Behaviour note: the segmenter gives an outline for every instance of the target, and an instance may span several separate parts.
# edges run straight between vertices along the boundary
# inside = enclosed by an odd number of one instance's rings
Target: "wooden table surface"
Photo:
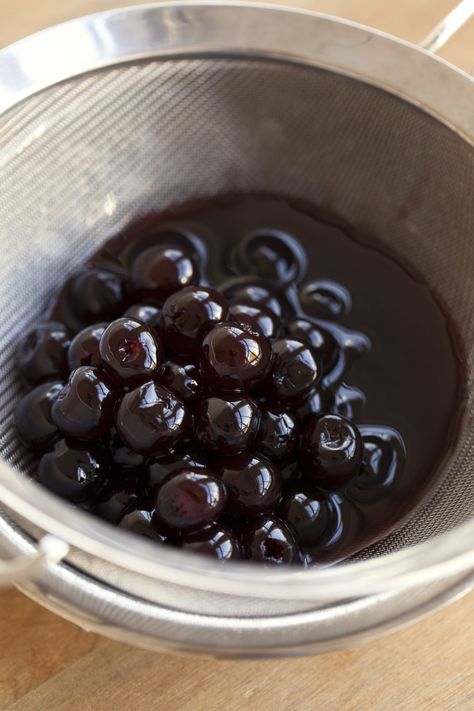
[[[0,711],[125,711],[133,708],[166,711],[281,711],[474,711],[474,593],[409,628],[359,648],[311,658],[282,661],[248,662],[215,661],[202,658],[159,655],[122,645],[85,632],[41,608],[15,591],[0,592]],[[399,0],[390,3],[379,0],[296,0],[296,6],[335,14],[364,23],[418,43],[454,4],[457,0]],[[134,4],[132,0],[0,0],[0,46],[47,25],[82,14],[121,5]],[[441,52],[443,57],[474,74],[474,24],[472,20]]]

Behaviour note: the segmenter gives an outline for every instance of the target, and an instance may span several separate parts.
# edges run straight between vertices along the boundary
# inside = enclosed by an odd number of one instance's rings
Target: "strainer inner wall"
[[[194,198],[241,190],[274,192],[303,199],[343,217],[365,233],[374,235],[433,285],[462,335],[469,384],[473,367],[474,325],[474,155],[472,146],[419,109],[383,91],[334,73],[275,61],[216,59],[149,61],[106,69],[69,81],[38,94],[0,118],[0,307],[0,450],[4,458],[19,470],[27,470],[32,458],[17,443],[12,428],[12,409],[21,389],[16,377],[13,352],[21,332],[43,315],[48,299],[71,271],[133,217]],[[370,550],[371,555],[391,552],[431,537],[471,518],[474,511],[472,397],[469,393],[462,432],[446,468],[446,478],[432,501],[404,528]]]

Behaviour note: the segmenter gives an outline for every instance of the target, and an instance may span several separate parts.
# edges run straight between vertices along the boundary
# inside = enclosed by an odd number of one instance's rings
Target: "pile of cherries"
[[[88,266],[68,280],[62,294],[71,318],[41,323],[30,332],[19,349],[18,362],[22,378],[33,388],[16,406],[16,428],[23,442],[41,454],[36,479],[51,491],[117,525],[157,541],[225,559],[240,558],[276,564],[309,563],[312,552],[333,535],[339,519],[336,492],[360,475],[365,467],[363,438],[351,418],[351,391],[341,384],[349,350],[362,352],[368,341],[346,337],[346,349],[332,323],[306,316],[282,296],[276,279],[246,278],[220,292],[206,283],[198,254],[168,232],[136,255],[125,271]],[[287,269],[281,252],[266,250],[266,268],[273,265],[276,278]],[[320,304],[329,298],[323,288],[316,294]],[[328,307],[337,309],[337,299],[331,298]]]

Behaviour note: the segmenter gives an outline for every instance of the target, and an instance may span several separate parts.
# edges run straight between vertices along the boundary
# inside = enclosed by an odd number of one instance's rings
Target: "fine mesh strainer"
[[[474,568],[474,391],[471,386],[474,365],[474,88],[471,78],[420,49],[365,28],[320,15],[261,6],[172,4],[143,6],[96,15],[47,30],[0,52],[0,307],[0,453],[0,544],[6,558],[0,579],[20,581],[23,590],[54,610],[88,628],[144,646],[202,650],[228,654],[275,654],[332,649],[400,625],[471,588]],[[445,467],[444,481],[433,499],[402,529],[371,548],[362,559],[323,570],[289,571],[260,570],[243,563],[225,566],[175,550],[163,549],[72,509],[24,476],[33,463],[13,433],[11,412],[20,391],[13,354],[20,333],[41,317],[49,297],[73,270],[132,217],[193,198],[243,190],[273,192],[307,200],[376,235],[434,286],[462,335],[468,381],[468,394],[462,427]],[[456,23],[472,12],[472,1],[465,1],[451,19]],[[445,25],[429,42],[435,47],[449,31]]]

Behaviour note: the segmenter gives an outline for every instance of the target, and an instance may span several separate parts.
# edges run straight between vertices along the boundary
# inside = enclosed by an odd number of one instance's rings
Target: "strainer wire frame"
[[[189,5],[184,2],[125,8],[74,20],[41,32],[0,51],[0,115],[35,93],[71,77],[118,63],[148,59],[199,56],[240,56],[288,61],[325,68],[385,89],[421,108],[448,126],[472,146],[474,142],[473,81],[469,75],[413,45],[354,23],[300,10],[252,4],[209,4]],[[429,541],[375,559],[345,563],[329,568],[299,571],[261,570],[246,562],[224,567],[204,558],[164,548],[157,553],[156,546],[70,508],[47,491],[23,477],[2,461],[0,465],[0,499],[8,510],[68,544],[101,559],[152,578],[217,592],[294,599],[345,597],[349,580],[351,595],[365,595],[384,590],[401,588],[474,568],[474,521],[470,521]],[[315,39],[313,21],[331,41],[319,44]],[[259,32],[263,11],[268,32]],[[145,35],[140,31],[145,24],[155,30]],[[378,55],[385,59],[379,65],[372,62]]]

